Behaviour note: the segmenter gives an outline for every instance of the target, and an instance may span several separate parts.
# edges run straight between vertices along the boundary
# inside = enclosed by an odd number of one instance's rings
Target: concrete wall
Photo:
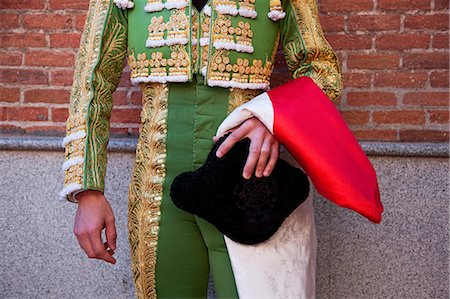
[[[336,207],[316,194],[316,221],[319,243],[317,271],[317,298],[449,298],[449,213],[448,160],[444,157],[408,157],[370,156],[371,160],[378,174],[382,198],[385,207],[384,220],[380,225],[374,225],[352,212]],[[64,158],[62,152],[46,151],[2,150],[0,157],[0,298],[134,298],[127,232],[127,187],[134,157],[133,153],[110,153],[107,180],[107,196],[116,214],[118,233],[117,265],[112,266],[97,260],[86,259],[71,230],[77,205],[59,200],[57,195],[62,185],[63,178],[60,168]]]

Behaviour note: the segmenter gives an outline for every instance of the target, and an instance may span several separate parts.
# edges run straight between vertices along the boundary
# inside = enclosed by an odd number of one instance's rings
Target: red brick
[[[366,88],[371,86],[372,75],[371,75],[367,73],[345,73],[344,72],[343,77],[344,86],[347,87],[362,88]]]
[[[344,31],[344,16],[338,15],[320,15],[320,23],[324,32],[337,32]]]
[[[397,134],[396,130],[384,130],[372,129],[369,129],[365,130],[351,130],[354,135],[358,140],[371,141],[396,141],[397,139]]]
[[[4,14],[0,14],[0,29],[10,29],[19,27],[19,16],[18,14],[14,14],[2,13]]]
[[[448,30],[448,14],[435,14],[431,15],[406,15],[404,22],[405,29],[424,30]]]
[[[86,15],[84,14],[82,15],[77,15],[75,21],[75,28],[80,31],[84,29],[85,24],[86,20]]]
[[[431,87],[449,87],[449,73],[448,71],[444,71],[440,72],[441,71],[434,71],[436,72],[431,72],[430,77],[430,83]]]
[[[0,102],[18,102],[20,99],[20,89],[18,88],[12,88],[0,87]]]
[[[35,14],[31,15],[24,15],[23,22],[24,28],[31,29],[39,29],[50,30],[67,29],[72,28],[73,18],[71,15],[46,14],[45,14]]]
[[[44,8],[44,0],[1,0],[0,3],[0,9],[40,9]]]
[[[18,52],[2,51],[0,51],[0,65],[4,65],[15,66],[21,65],[22,59],[22,54]]]
[[[427,79],[427,73],[423,72],[415,72],[417,73],[409,72],[380,72],[375,74],[374,83],[374,87],[384,87],[407,88],[422,88],[425,86]]]
[[[113,105],[116,106],[121,106],[126,105],[130,102],[128,100],[127,91],[125,90],[116,90],[113,94]]]
[[[343,50],[366,49],[370,49],[372,46],[372,37],[369,35],[363,35],[341,34],[327,34],[327,38],[334,50]]]
[[[429,0],[378,0],[378,9],[387,10],[409,11],[410,10],[430,10],[431,8],[431,1]]]
[[[89,1],[83,0],[63,0],[65,1],[57,0],[49,0],[51,9],[80,9],[85,10],[87,9],[89,5]]]
[[[72,66],[74,63],[74,54],[65,52],[39,51],[28,51],[25,55],[25,64],[32,66]]]
[[[363,125],[368,123],[369,119],[369,115],[370,111],[351,110],[347,110],[345,111],[340,111],[341,114],[349,126],[354,125]]]
[[[438,10],[449,9],[449,1],[447,0],[436,0],[434,1],[435,3],[435,10]]]
[[[371,31],[394,30],[400,30],[400,15],[349,15],[347,22],[347,27],[349,31]]]
[[[376,37],[376,48],[382,50],[404,50],[416,48],[423,48],[421,49],[429,48],[431,39],[431,36],[427,34],[387,34],[385,35],[380,35]]]
[[[33,33],[16,34],[8,33],[0,33],[0,44],[5,48],[15,47],[19,48],[40,47],[45,47],[46,45],[45,34]]]
[[[399,67],[400,61],[400,54],[392,54],[372,53],[370,54],[352,54],[348,56],[347,64],[348,68],[357,69],[394,69]]]
[[[72,70],[58,70],[54,71],[51,71],[51,84],[55,86],[68,86],[72,85],[74,71]]]
[[[111,120],[112,122],[123,123],[139,123],[140,121],[140,115],[141,109],[113,109]]]
[[[413,92],[405,94],[403,100],[403,104],[409,105],[420,106],[449,106],[449,92]]]
[[[449,63],[449,54],[442,52],[436,52],[434,53],[415,53],[405,54],[403,59],[403,63],[405,67],[412,69],[448,69]]]
[[[400,141],[409,142],[447,142],[449,139],[449,135],[448,131],[434,130],[422,129],[410,130],[406,129],[404,130],[400,130],[399,134],[400,136]]]
[[[328,13],[331,12],[344,12],[365,11],[372,10],[373,4],[371,0],[358,0],[360,1],[348,0],[335,1],[331,0],[322,0],[320,3],[320,11]]]
[[[131,74],[130,71],[124,71],[122,74],[119,84],[119,86],[124,87],[132,87],[132,84],[130,78]]]
[[[442,124],[448,124],[449,122],[449,110],[432,110],[430,111],[429,112],[430,117],[430,121],[431,123]]]
[[[349,92],[347,95],[347,104],[351,106],[369,106],[373,105],[378,106],[395,106],[397,102],[396,95],[391,92]]]
[[[129,136],[129,128],[117,127],[112,126],[110,131],[112,136]]]
[[[0,120],[5,121],[40,121],[47,120],[48,116],[48,109],[43,107],[21,107],[15,106],[17,107],[0,107]]]
[[[51,34],[50,37],[50,47],[54,48],[78,48],[80,42],[81,34],[77,33],[58,33],[56,34]]]
[[[382,124],[424,124],[425,120],[425,116],[424,111],[420,110],[394,110],[390,111],[373,111],[373,119],[375,123]]]
[[[36,84],[48,84],[48,76],[47,72],[39,70],[15,69],[0,69],[0,83],[17,84],[31,85]]]
[[[25,102],[36,102],[57,103],[68,103],[70,94],[68,90],[45,90],[39,89],[41,90],[29,90],[25,91],[24,98]]]
[[[68,117],[68,109],[66,108],[54,108],[51,110],[52,120],[52,121],[57,122],[66,122],[66,121]]]
[[[449,35],[447,34],[435,34],[433,37],[433,48],[442,49],[448,49],[449,47]]]

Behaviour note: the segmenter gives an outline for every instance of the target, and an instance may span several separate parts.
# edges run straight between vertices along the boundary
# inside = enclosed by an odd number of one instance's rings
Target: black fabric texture
[[[201,11],[206,4],[208,0],[192,0],[193,5],[197,8],[198,11]]]
[[[221,158],[216,158],[216,151],[230,133],[228,133],[216,142],[203,165],[195,171],[185,172],[177,176],[172,183],[170,193],[173,202],[179,208],[202,218],[215,225],[217,229],[234,241],[245,244],[256,244],[266,241],[276,232],[283,222],[301,203],[305,201],[310,191],[309,181],[305,173],[300,169],[289,164],[282,159],[278,159],[277,163],[270,176],[258,178],[253,174],[250,179],[243,179],[242,173],[249,151],[250,139],[246,138],[235,144],[228,153]]]

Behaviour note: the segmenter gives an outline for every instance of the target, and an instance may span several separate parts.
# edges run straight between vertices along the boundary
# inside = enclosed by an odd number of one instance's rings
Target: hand
[[[216,155],[219,158],[226,154],[237,142],[248,136],[251,140],[249,150],[249,154],[243,172],[243,176],[245,179],[249,179],[255,170],[255,177],[269,176],[273,169],[278,158],[279,150],[279,143],[271,133],[267,129],[264,124],[254,117],[247,120],[237,127],[226,132],[232,132],[225,140],[217,150]],[[218,136],[214,136],[212,141],[216,142],[219,138]]]
[[[117,262],[113,256],[116,248],[116,231],[114,214],[107,200],[101,192],[92,190],[87,190],[80,193],[76,196],[78,203],[78,208],[76,214],[74,228],[74,232],[81,247],[89,258],[95,258],[114,264]],[[102,243],[102,232],[103,228],[106,228],[106,242]]]

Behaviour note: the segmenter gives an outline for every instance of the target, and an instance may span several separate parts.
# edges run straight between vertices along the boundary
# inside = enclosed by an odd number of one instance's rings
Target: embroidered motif
[[[170,10],[171,9],[180,9],[184,8],[189,5],[189,1],[185,0],[167,0],[165,4],[165,8]]]
[[[152,52],[150,59],[148,59],[146,53],[141,53],[137,55],[137,61],[133,52],[129,56],[128,61],[131,71],[131,82],[135,85],[142,82],[156,82],[160,83],[175,82],[186,82],[189,80],[190,72],[190,58],[188,53],[182,45],[175,45],[170,47],[171,50],[170,57],[164,57],[163,52]]]
[[[199,54],[199,50],[200,46],[198,46],[199,35],[200,31],[199,24],[199,15],[195,9],[193,9],[192,12],[192,34],[191,38],[192,52],[192,63],[194,71],[194,72],[198,72],[199,64],[199,58],[198,60]]]
[[[134,2],[131,0],[114,0],[114,4],[115,3],[117,7],[121,8],[122,10],[129,9],[133,8],[134,6]]]
[[[163,196],[163,185],[166,173],[166,149],[165,142],[167,134],[166,122],[168,107],[168,88],[166,84],[151,83],[142,85],[143,99],[139,140],[137,145],[135,162],[129,188],[128,215],[128,225],[133,277],[137,298],[142,299],[157,299],[155,283],[156,257],[158,239],[161,201]]]
[[[268,17],[273,21],[277,21],[284,18],[285,17],[285,13],[282,8],[281,0],[270,0],[269,2],[270,8],[270,12],[268,13]]]
[[[148,27],[149,33],[149,34],[148,38],[146,42],[146,46],[150,48],[163,46],[165,43],[164,36],[164,32],[166,28],[166,24],[165,26],[163,15],[158,17],[152,17],[151,21]]]
[[[257,16],[257,12],[255,6],[255,0],[239,0],[239,7],[238,11],[239,15],[245,17],[255,19]]]
[[[213,26],[213,44],[214,48],[219,49],[234,50],[238,52],[242,52],[253,53],[254,49],[252,43],[253,31],[252,31],[249,23],[247,22],[240,21],[237,28],[233,28],[230,16],[219,14],[216,19]],[[236,41],[234,40],[236,35]]]
[[[237,5],[235,0],[216,0],[215,2],[214,0],[215,7],[217,12],[221,14],[228,15],[236,16],[238,13]]]
[[[263,93],[263,90],[242,89],[236,88],[231,88],[229,94],[229,98],[228,113],[230,113],[236,109],[238,107],[252,99],[262,93]]]
[[[188,32],[189,24],[188,16],[185,13],[185,9],[181,10],[173,10],[169,20],[166,24],[167,35],[166,44],[167,46],[174,45],[183,45],[187,44],[189,40],[189,36]]]
[[[147,3],[144,9],[147,12],[154,12],[163,10],[165,6],[164,5],[162,1],[163,0],[147,0]]]

